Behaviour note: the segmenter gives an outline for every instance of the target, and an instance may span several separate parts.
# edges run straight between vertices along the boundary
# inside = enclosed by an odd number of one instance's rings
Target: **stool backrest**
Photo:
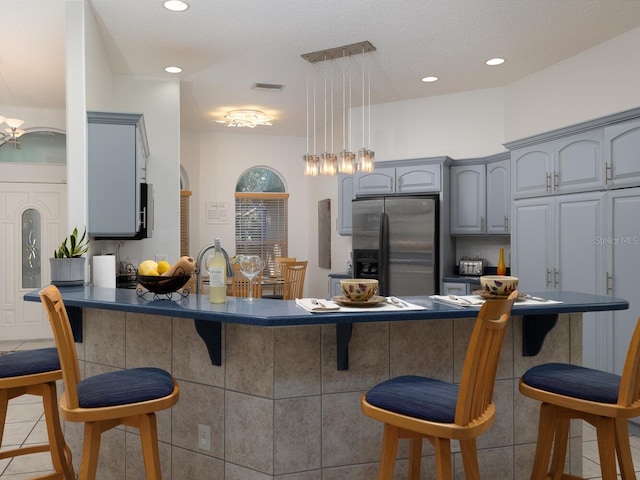
[[[640,403],[640,318],[639,318],[632,336],[625,360],[620,383],[618,398],[618,406],[628,407],[635,403]]]
[[[303,294],[304,282],[308,261],[297,261],[293,262],[282,262],[282,274],[284,283],[283,286],[283,300],[294,300],[297,298],[302,298]]]
[[[72,332],[67,312],[58,288],[53,284],[41,290],[39,294],[47,312],[50,324],[53,331],[56,344],[62,372],[65,391],[69,408],[79,408],[77,390],[77,385],[81,378],[80,375],[79,365]]]
[[[493,392],[498,362],[506,328],[513,304],[519,293],[515,291],[506,299],[484,301],[478,314],[469,343],[463,367],[456,408],[455,423],[459,425],[466,425],[486,413],[488,408],[493,405]]]

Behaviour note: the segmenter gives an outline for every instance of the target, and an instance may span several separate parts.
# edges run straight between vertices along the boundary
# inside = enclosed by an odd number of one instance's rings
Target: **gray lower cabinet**
[[[107,112],[88,112],[88,232],[93,237],[102,238],[125,239],[137,238],[145,229],[147,220],[146,189],[143,185],[148,154],[143,118],[142,114],[123,114]]]

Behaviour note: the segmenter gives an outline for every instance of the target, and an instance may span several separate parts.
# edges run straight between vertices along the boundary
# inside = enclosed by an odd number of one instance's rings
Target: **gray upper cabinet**
[[[338,174],[338,202],[337,225],[337,230],[340,235],[352,235],[352,211],[351,200],[355,199],[354,190],[354,175]]]
[[[125,114],[105,112],[88,112],[88,231],[91,236],[101,238],[125,239],[138,237],[146,225],[146,198],[142,197],[148,151],[143,116],[139,114]]]
[[[377,166],[373,173],[357,173],[354,177],[354,191],[356,196],[419,193],[436,193],[441,191],[441,169],[440,164],[426,164],[420,165]]]
[[[510,160],[508,158],[501,161],[486,164],[486,206],[487,210],[486,233],[491,234],[505,235],[510,233],[510,220],[512,200],[511,195]]]
[[[604,159],[606,167],[606,179],[608,187],[619,187],[636,186],[640,184],[640,120],[634,120],[606,127],[604,131]]]

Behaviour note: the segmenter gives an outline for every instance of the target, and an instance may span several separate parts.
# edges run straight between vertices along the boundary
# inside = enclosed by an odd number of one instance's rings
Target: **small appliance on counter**
[[[484,274],[485,260],[480,258],[472,258],[464,256],[459,260],[459,274],[461,275],[480,276]]]

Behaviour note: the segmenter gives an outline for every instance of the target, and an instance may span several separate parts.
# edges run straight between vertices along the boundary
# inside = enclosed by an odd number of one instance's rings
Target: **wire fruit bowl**
[[[168,295],[178,291],[188,282],[192,275],[183,274],[179,274],[172,276],[148,276],[137,274],[137,280],[138,284],[147,290],[157,295]],[[139,294],[142,290],[138,287]]]

